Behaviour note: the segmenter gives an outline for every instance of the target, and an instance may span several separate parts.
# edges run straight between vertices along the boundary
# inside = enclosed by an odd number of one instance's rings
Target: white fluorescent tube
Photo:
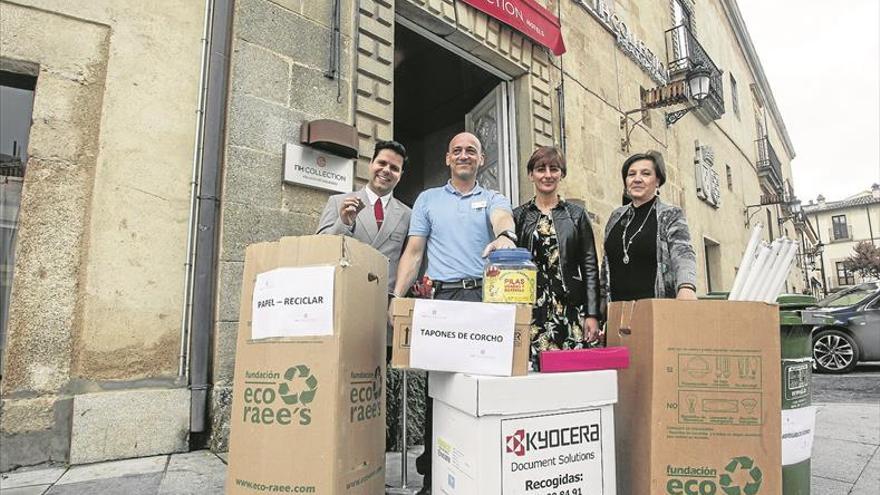
[[[742,300],[753,301],[763,299],[757,297],[764,292],[769,273],[776,262],[779,252],[782,246],[782,242],[778,239],[770,245],[768,254],[764,261],[760,266],[756,266],[757,273],[751,284],[748,286],[748,290],[742,294]]]
[[[771,303],[775,303],[790,273],[792,263],[797,252],[797,243],[794,241],[790,241],[790,246],[783,260],[783,267],[778,273],[774,284],[771,290],[765,299],[765,302]]]
[[[759,293],[755,297],[756,300],[765,301],[772,295],[777,286],[780,277],[784,277],[784,273],[787,268],[785,265],[785,259],[792,246],[792,241],[786,239],[783,246],[778,255],[777,262],[770,273],[766,284]]]
[[[736,300],[748,300],[747,296],[767,261],[772,250],[765,244],[763,242],[760,247],[758,256],[753,265],[741,291]]]
[[[750,238],[743,256],[732,287],[729,296],[729,300],[735,300],[739,295],[755,259],[755,254],[760,242],[761,232],[762,234],[763,226],[759,221],[752,230]]]

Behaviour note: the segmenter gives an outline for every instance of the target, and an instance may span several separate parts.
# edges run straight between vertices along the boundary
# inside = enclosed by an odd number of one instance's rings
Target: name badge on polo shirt
[[[471,208],[474,209],[479,209],[486,208],[487,204],[487,200],[481,200],[479,201],[473,201],[471,204]]]

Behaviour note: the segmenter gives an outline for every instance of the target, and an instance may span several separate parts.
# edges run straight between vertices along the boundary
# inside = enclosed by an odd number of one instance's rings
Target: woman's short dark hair
[[[375,159],[381,150],[387,149],[396,153],[402,157],[404,166],[407,164],[408,160],[406,149],[401,143],[393,140],[381,140],[376,142],[373,156],[371,161]]]
[[[560,169],[563,177],[567,174],[566,162],[562,153],[557,147],[551,146],[542,146],[535,150],[527,162],[527,172],[532,173],[539,162],[549,166],[554,165]]]
[[[647,152],[634,154],[624,161],[621,171],[622,178],[625,183],[629,168],[634,163],[641,160],[648,160],[652,162],[654,166],[654,170],[655,174],[658,178],[658,187],[663,185],[666,180],[666,170],[664,161],[661,154],[659,152],[651,150]]]

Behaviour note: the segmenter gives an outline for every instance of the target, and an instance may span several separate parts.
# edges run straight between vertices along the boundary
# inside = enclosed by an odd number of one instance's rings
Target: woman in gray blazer
[[[665,183],[666,175],[662,156],[656,152],[634,154],[623,163],[622,172],[626,195],[632,202],[613,211],[605,228],[604,253],[602,268],[602,292],[607,302],[653,298],[675,298],[689,300],[696,300],[696,259],[685,217],[680,208],[663,203],[658,196],[659,187]]]

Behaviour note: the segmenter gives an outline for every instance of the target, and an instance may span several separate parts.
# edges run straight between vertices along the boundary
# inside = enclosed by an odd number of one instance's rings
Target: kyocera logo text
[[[595,442],[600,440],[600,430],[598,424],[589,424],[528,432],[524,429],[518,430],[505,438],[506,453],[512,453],[519,457],[525,456],[527,452],[532,452],[541,450]]]

